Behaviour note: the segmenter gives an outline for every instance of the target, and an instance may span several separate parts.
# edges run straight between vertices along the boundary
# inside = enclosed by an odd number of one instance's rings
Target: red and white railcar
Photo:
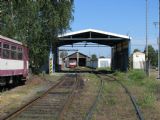
[[[75,68],[77,65],[77,61],[73,59],[74,60],[69,60],[69,67],[71,68]]]
[[[2,85],[16,82],[16,83],[21,81],[23,79],[27,77],[29,69],[29,64],[28,59],[29,61],[28,54],[28,50],[26,46],[20,42],[17,41],[0,35],[0,85]]]

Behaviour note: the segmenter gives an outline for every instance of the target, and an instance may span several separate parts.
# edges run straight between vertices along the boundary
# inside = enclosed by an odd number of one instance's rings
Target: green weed
[[[146,77],[146,75],[144,71],[142,70],[133,70],[128,73],[128,78],[135,81],[139,81],[145,79]]]
[[[138,100],[138,104],[142,107],[152,107],[154,104],[156,100],[156,98],[154,94],[153,93],[147,94],[149,93],[146,94],[142,97],[143,98]]]
[[[156,81],[156,80],[152,78],[154,77],[150,77],[150,78],[146,76],[145,72],[142,70],[133,70],[126,73],[117,72],[113,75],[115,75],[117,79],[122,81],[128,88],[132,87],[133,88],[131,92],[131,94],[134,90],[134,88],[143,88],[143,91],[141,92],[142,89],[136,90],[138,92],[139,90],[139,93],[135,93],[137,94],[140,94],[138,98],[137,99],[138,104],[142,107],[149,107],[153,106],[156,100],[156,97],[157,91],[160,91],[159,86],[160,88],[160,83]]]
[[[109,67],[101,67],[103,68],[98,68],[95,70],[102,71],[110,71],[112,69]]]
[[[109,96],[107,100],[107,104],[112,106],[113,105],[117,104],[116,103],[116,98],[112,96]]]
[[[113,94],[113,92],[114,94],[117,88],[117,84],[113,83],[109,83],[109,84],[106,82],[105,81],[103,88],[102,95],[103,93],[103,102],[106,104],[111,105],[115,105],[116,103],[116,99]]]

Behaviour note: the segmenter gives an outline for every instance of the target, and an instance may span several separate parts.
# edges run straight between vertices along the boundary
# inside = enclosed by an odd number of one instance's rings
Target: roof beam
[[[67,46],[64,47],[108,47],[106,46],[72,46],[67,45]]]
[[[67,40],[65,41],[74,40],[78,40],[83,41],[87,40],[91,41],[92,39],[92,41],[97,40],[124,40],[124,38],[59,38],[59,40]]]

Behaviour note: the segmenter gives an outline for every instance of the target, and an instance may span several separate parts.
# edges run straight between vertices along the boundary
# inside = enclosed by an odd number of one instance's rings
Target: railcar
[[[16,84],[22,82],[27,78],[29,70],[29,65],[28,50],[27,46],[20,42],[13,39],[8,38],[0,35],[0,86],[10,84]]]
[[[69,66],[70,68],[74,68],[78,65],[77,64],[76,60],[70,60],[69,62]]]

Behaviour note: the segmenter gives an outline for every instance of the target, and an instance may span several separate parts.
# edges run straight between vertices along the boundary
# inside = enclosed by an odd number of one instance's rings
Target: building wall
[[[65,67],[70,67],[70,64],[74,63],[74,61],[76,62],[76,66],[86,66],[87,65],[87,61],[89,61],[91,59],[87,56],[81,53],[77,52],[70,55],[65,58],[65,61],[64,61],[65,63],[64,63],[65,65],[64,65]],[[75,60],[73,61],[73,60]]]
[[[88,60],[90,61],[86,61],[86,65],[87,67],[96,68],[98,67],[98,61],[92,61]]]
[[[98,61],[98,68],[107,67],[111,67],[111,58],[99,58]]]
[[[134,53],[133,54],[133,69],[144,69],[145,65],[145,54],[140,52],[136,52]]]

